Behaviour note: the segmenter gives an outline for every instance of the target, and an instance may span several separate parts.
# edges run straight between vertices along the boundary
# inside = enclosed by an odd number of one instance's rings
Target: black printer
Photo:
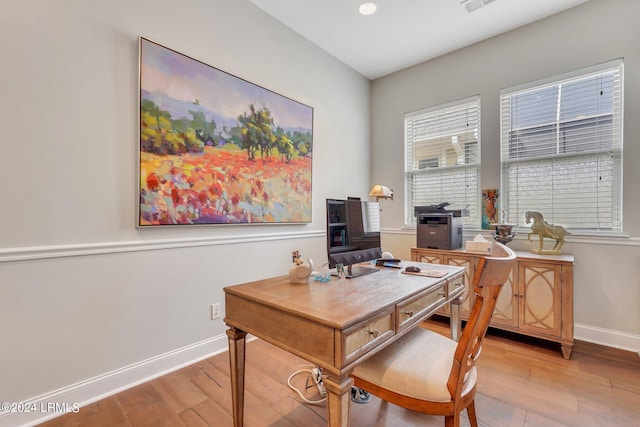
[[[416,206],[414,209],[414,215],[416,216],[417,248],[444,249],[457,249],[462,247],[462,234],[463,230],[462,217],[470,215],[466,209],[448,211],[444,208],[450,204],[446,202],[437,205],[423,206]]]

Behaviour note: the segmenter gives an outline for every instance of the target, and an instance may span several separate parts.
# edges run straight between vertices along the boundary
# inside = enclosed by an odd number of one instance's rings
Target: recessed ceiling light
[[[370,15],[376,12],[377,6],[374,2],[368,1],[367,1],[360,4],[358,9],[360,14],[365,15]]]

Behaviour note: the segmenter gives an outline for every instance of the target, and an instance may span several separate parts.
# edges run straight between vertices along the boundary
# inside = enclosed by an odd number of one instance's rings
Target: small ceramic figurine
[[[308,259],[308,264],[303,264],[300,255],[299,251],[293,251],[292,254],[292,258],[295,265],[289,272],[290,283],[304,284],[308,284],[313,270],[314,266],[312,259]]]
[[[563,226],[550,224],[545,221],[541,213],[534,211],[527,211],[525,214],[525,218],[527,225],[533,220],[532,231],[528,235],[528,239],[531,243],[531,235],[535,234],[539,236],[539,249],[532,249],[530,252],[537,254],[546,254],[557,255],[561,254],[561,248],[565,241],[564,238],[567,234],[570,234]],[[545,237],[554,239],[557,241],[551,250],[543,250],[543,238]]]

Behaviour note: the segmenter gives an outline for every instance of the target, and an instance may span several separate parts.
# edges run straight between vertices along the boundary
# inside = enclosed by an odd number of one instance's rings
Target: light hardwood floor
[[[640,426],[640,358],[636,354],[614,351],[583,343],[577,343],[571,360],[564,360],[557,345],[540,342],[522,341],[498,332],[489,332],[478,364],[479,376],[476,408],[480,425],[484,427],[513,426],[541,427],[564,426],[594,427],[615,426]],[[216,356],[112,396],[82,408],[78,413],[65,415],[42,424],[47,427],[92,426],[232,426],[229,368],[227,352]],[[310,366],[304,361],[260,340],[247,343],[247,361],[245,415],[245,426],[275,426],[326,427],[326,405],[301,404],[298,397],[287,385],[287,378],[296,371]],[[351,404],[351,423],[352,427],[411,426],[444,426],[443,418],[416,414],[383,402],[374,397],[369,404]],[[425,326],[447,334],[446,325],[431,320]],[[305,375],[295,376],[295,385],[304,389]],[[312,387],[307,398],[317,398]],[[464,413],[463,426],[469,425]]]

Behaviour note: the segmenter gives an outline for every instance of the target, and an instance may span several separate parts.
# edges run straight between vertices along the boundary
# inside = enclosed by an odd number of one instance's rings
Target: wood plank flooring
[[[640,359],[636,354],[613,351],[597,346],[577,343],[571,360],[565,360],[555,344],[527,341],[497,332],[488,334],[478,365],[479,375],[476,408],[480,425],[484,427],[516,426],[541,427],[574,426],[578,427],[627,426],[640,426]],[[42,424],[46,427],[150,426],[232,426],[228,353],[213,357],[81,408],[79,412],[67,414]],[[245,425],[249,427],[271,426],[326,427],[326,406],[302,404],[297,394],[287,386],[287,378],[295,371],[309,367],[307,362],[260,340],[247,343],[247,364],[245,410]],[[374,398],[369,404],[351,404],[351,425],[355,427],[444,426],[443,418],[412,413]],[[447,334],[447,326],[431,320],[424,326]],[[294,377],[294,385],[304,390],[305,374]],[[318,399],[314,387],[306,393],[308,399]],[[470,425],[464,413],[463,426]]]

